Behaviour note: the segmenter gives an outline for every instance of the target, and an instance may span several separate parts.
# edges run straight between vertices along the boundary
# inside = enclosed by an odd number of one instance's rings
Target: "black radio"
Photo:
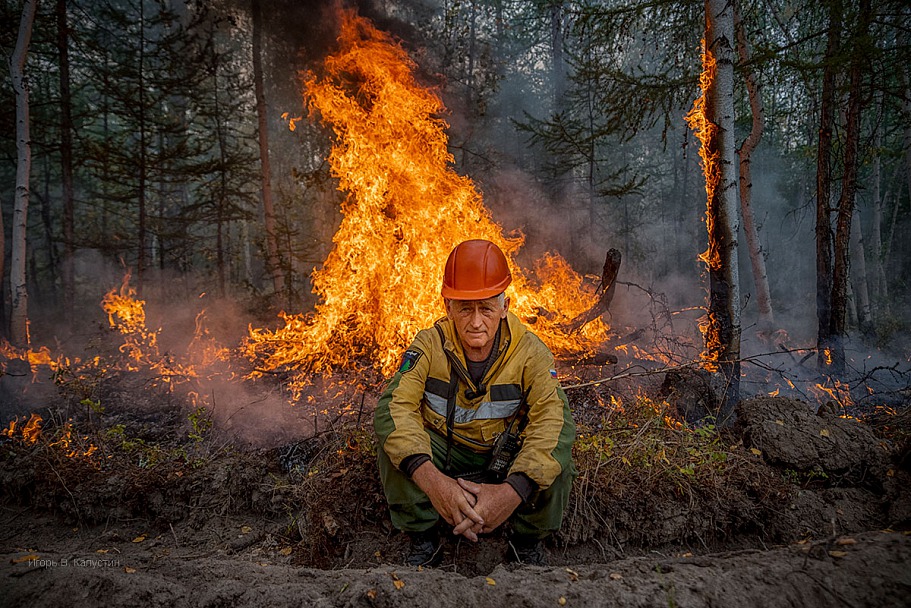
[[[518,435],[505,431],[497,437],[491,454],[491,458],[486,468],[486,472],[488,477],[492,482],[499,483],[504,481],[509,468],[519,451],[521,446],[521,441]]]

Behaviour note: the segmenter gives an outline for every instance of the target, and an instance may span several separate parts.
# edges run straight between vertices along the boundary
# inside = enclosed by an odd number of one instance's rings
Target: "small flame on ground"
[[[33,413],[29,419],[17,434],[17,427],[20,425],[18,419],[11,420],[9,426],[5,429],[0,430],[0,434],[10,439],[21,439],[27,445],[34,445],[37,441],[41,432],[41,423],[44,421],[40,415]]]
[[[37,349],[25,348],[17,348],[13,346],[6,340],[0,338],[0,356],[8,360],[20,360],[28,363],[32,374],[32,382],[37,381],[37,367],[43,365],[47,366],[54,370],[59,366],[59,362],[53,358],[48,347],[44,346]],[[6,372],[6,365],[0,363],[0,372]]]
[[[22,426],[21,431],[17,432],[18,420],[14,418],[6,429],[0,429],[0,434],[10,439],[16,439],[29,446],[35,446],[42,437],[42,431],[43,417],[33,412],[27,422]],[[97,446],[90,443],[84,450],[73,438],[73,431],[71,423],[66,423],[57,437],[47,440],[47,446],[61,450],[67,458],[74,458],[81,457],[90,458],[97,450]],[[83,441],[88,441],[88,437],[83,437]]]
[[[854,401],[851,394],[850,386],[846,383],[836,379],[830,379],[832,386],[828,386],[818,383],[815,384],[809,388],[810,393],[814,395],[818,402],[822,403],[828,400],[835,401],[844,409],[854,405]]]
[[[127,272],[120,288],[114,288],[104,296],[100,305],[108,315],[110,326],[124,336],[124,341],[119,350],[130,358],[126,371],[138,371],[144,366],[160,374],[161,381],[166,383],[181,382],[200,377],[200,370],[208,368],[218,361],[227,361],[229,354],[228,349],[222,347],[211,337],[205,324],[205,309],[196,315],[194,336],[188,347],[188,356],[181,361],[169,354],[161,354],[158,344],[158,337],[161,330],[149,330],[146,324],[145,301],[136,298],[136,292],[129,284],[131,273]]]

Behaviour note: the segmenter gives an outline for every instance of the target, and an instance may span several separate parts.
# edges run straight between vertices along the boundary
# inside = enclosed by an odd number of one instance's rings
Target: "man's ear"
[[[451,300],[446,298],[444,298],[444,307],[448,318],[452,319],[451,310]]]
[[[504,299],[503,313],[502,318],[505,318],[506,314],[506,313],[509,309],[509,308],[511,301],[510,299],[507,295]]]

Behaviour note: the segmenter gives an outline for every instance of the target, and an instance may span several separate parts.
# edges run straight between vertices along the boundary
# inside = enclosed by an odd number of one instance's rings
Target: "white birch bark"
[[[28,297],[26,275],[27,240],[26,236],[27,218],[30,194],[30,178],[31,158],[29,124],[29,91],[25,76],[25,68],[30,40],[37,6],[37,0],[25,0],[16,45],[10,63],[11,78],[16,100],[16,128],[17,162],[16,185],[12,225],[10,281],[11,297],[10,326],[10,338],[12,343],[19,346],[28,346]]]
[[[748,248],[756,293],[756,299],[759,313],[758,324],[758,332],[761,339],[766,342],[774,329],[774,316],[765,259],[752,208],[751,191],[751,156],[761,139],[764,128],[764,112],[759,85],[751,69],[747,67],[744,74],[752,117],[751,130],[738,152],[739,160],[739,183],[740,205],[743,219],[744,233]],[[745,34],[736,9],[734,14],[737,43],[738,60],[745,66],[749,65],[750,57]]]
[[[734,23],[732,3],[728,0],[706,0],[706,47],[716,57],[716,77],[708,92],[707,116],[717,126],[715,151],[718,155],[718,182],[709,204],[709,214],[714,213],[709,238],[718,253],[718,268],[710,262],[710,313],[715,315],[721,343],[720,362],[724,385],[718,422],[723,425],[731,419],[733,408],[739,398],[741,321],[740,316],[740,284],[738,266],[739,205],[736,172],[734,97]]]

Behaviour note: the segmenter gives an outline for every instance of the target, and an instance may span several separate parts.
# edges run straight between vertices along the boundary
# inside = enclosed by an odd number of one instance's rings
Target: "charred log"
[[[612,248],[607,253],[602,272],[600,289],[600,296],[597,302],[590,308],[561,327],[568,333],[574,333],[609,310],[610,305],[614,296],[616,280],[621,262],[621,253],[617,250]]]
[[[581,365],[615,365],[618,361],[618,357],[611,353],[603,352],[599,351],[591,354],[580,357],[575,362]]]

